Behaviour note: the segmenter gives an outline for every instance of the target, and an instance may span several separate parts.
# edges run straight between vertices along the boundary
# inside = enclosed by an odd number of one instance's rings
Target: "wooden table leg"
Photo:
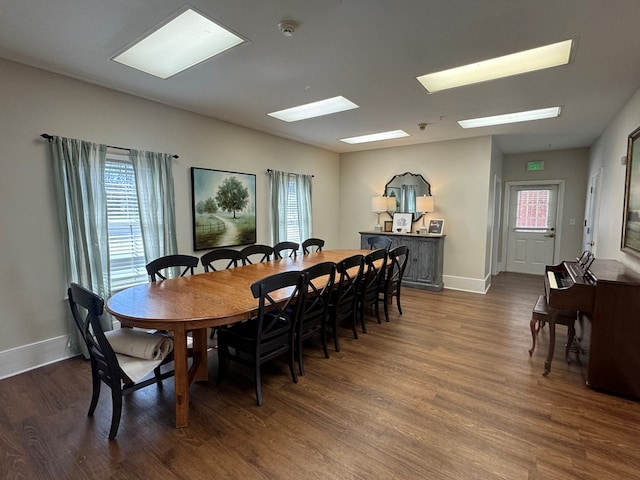
[[[175,392],[175,418],[176,428],[185,428],[188,424],[189,390],[188,360],[186,330],[183,328],[179,328],[173,331],[174,341],[174,368],[175,372],[174,376]]]
[[[208,346],[207,341],[207,329],[192,330],[193,339],[194,361],[192,367],[193,373],[192,373],[194,381],[208,381],[208,371],[207,350]]]
[[[558,313],[556,309],[552,309],[549,316],[549,347],[547,357],[544,364],[544,369],[543,376],[547,376],[550,372],[551,364],[553,357],[555,345],[556,319]]]
[[[530,327],[532,338],[532,346],[529,350],[529,355],[532,356],[532,355],[535,350],[536,344],[537,330],[536,326],[538,322],[535,313],[534,313],[530,322]]]

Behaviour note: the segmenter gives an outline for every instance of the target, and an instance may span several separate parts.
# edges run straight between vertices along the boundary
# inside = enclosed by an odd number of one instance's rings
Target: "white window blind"
[[[107,198],[108,234],[110,268],[111,274],[110,282],[112,292],[137,284],[148,282],[143,242],[141,233],[134,171],[131,162],[127,156],[108,153],[106,163],[104,178]]]

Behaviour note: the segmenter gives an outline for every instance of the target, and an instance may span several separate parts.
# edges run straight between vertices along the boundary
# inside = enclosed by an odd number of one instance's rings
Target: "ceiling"
[[[440,141],[493,134],[504,154],[590,146],[627,100],[640,86],[640,2],[636,0],[287,0],[191,0],[188,4],[249,41],[165,81],[109,60],[113,55],[186,5],[180,0],[0,0],[0,56],[5,58],[218,119],[337,152]],[[568,65],[428,95],[415,76],[569,39],[575,39],[572,62]],[[358,105],[358,109],[288,124],[266,115],[270,112],[343,94]],[[555,106],[564,107],[560,118],[463,131],[456,120]],[[337,140],[341,138],[402,128],[411,135],[407,138],[351,146]],[[282,19],[293,19],[300,24],[292,38],[284,37],[276,26]],[[422,122],[429,124],[423,132],[417,125]]]

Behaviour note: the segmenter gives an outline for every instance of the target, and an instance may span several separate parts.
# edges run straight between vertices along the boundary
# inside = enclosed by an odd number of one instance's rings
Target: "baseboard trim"
[[[444,284],[444,288],[448,289],[471,292],[473,293],[486,294],[490,286],[490,276],[488,276],[483,279],[476,279],[472,278],[443,275]]]
[[[78,355],[69,348],[70,335],[65,335],[17,347],[0,352],[0,379],[17,375],[28,371]]]

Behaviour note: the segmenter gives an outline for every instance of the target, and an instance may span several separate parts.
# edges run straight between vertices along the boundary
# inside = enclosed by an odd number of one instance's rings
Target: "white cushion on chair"
[[[116,353],[117,360],[121,369],[127,376],[130,379],[135,383],[139,382],[161,364],[163,360],[147,360],[122,354]]]
[[[135,357],[140,359],[161,361],[167,357],[173,349],[173,339],[165,335],[158,333],[151,334],[144,331],[136,330],[128,328],[122,328],[105,332],[105,335],[115,353]]]

